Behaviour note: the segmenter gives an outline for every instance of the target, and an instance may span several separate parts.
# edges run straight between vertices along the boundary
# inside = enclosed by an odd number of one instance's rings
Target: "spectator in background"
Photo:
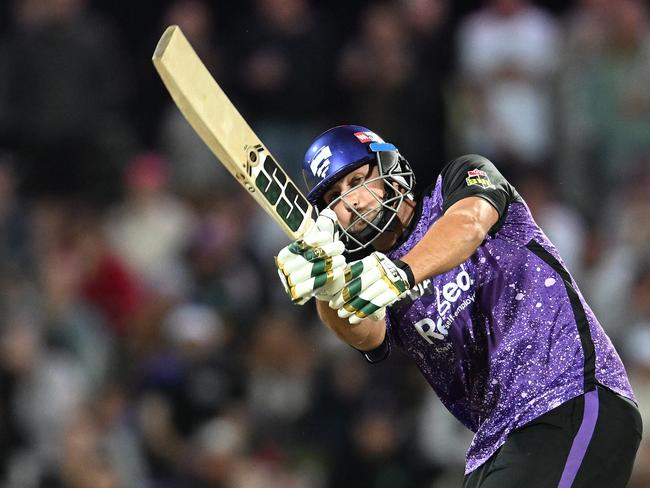
[[[31,447],[30,428],[21,421],[21,416],[16,404],[15,399],[22,388],[23,380],[29,376],[35,362],[36,346],[36,336],[30,327],[13,327],[9,324],[3,324],[0,340],[0,410],[1,414],[0,419],[0,475],[2,480],[10,479],[16,465],[20,463],[21,458],[29,459],[28,464],[32,464],[28,451]]]
[[[26,274],[33,273],[32,265],[33,251],[29,237],[29,230],[30,214],[17,194],[15,172],[12,159],[7,155],[0,155],[0,268],[5,269],[11,269]]]
[[[118,41],[108,21],[87,8],[85,0],[18,0],[15,4],[15,27],[6,40],[6,65],[0,76],[0,133],[5,144],[16,150],[18,176],[25,192],[38,197],[53,196],[67,199],[74,197],[104,204],[117,193],[120,167],[133,146],[133,137],[123,116],[128,93],[128,75],[121,60]]]
[[[196,475],[192,463],[193,452],[192,439],[204,436],[203,431],[207,424],[225,413],[241,389],[238,385],[242,378],[237,372],[237,358],[227,350],[227,335],[222,318],[209,308],[199,304],[184,303],[170,310],[161,325],[163,339],[160,350],[156,351],[145,360],[138,372],[140,396],[138,411],[149,464],[152,468],[154,479],[164,483],[186,483]]]
[[[437,488],[455,488],[462,486],[464,469],[463,460],[467,447],[471,442],[471,433],[459,422],[454,418],[448,415],[447,410],[433,391],[425,391],[417,416],[417,422],[415,432],[417,446],[424,460],[431,465],[430,469],[436,471],[435,484],[431,485]]]
[[[46,308],[52,320],[83,320],[87,310],[99,315],[99,323],[114,336],[123,337],[130,329],[146,300],[140,281],[127,264],[110,248],[104,229],[103,214],[93,209],[67,204],[40,205],[35,213],[31,232],[33,236],[38,276],[38,291],[42,291]],[[42,309],[42,304],[35,304],[37,310]]]
[[[567,26],[568,43],[565,55],[562,89],[563,125],[564,130],[561,175],[565,183],[565,194],[586,214],[593,218],[600,203],[642,165],[647,165],[648,155],[649,99],[644,89],[649,80],[648,60],[650,56],[649,32],[650,26],[646,7],[639,1],[610,2],[603,0],[584,0],[574,11]]]
[[[250,427],[247,415],[240,414],[241,410],[237,406],[205,423],[192,440],[191,448],[196,453],[191,463],[194,474],[192,487],[201,482],[209,486],[222,486],[226,488],[243,488],[256,477],[249,468],[255,469],[253,458],[249,455],[250,447]],[[252,483],[253,486],[269,486],[265,479],[261,485]]]
[[[630,379],[638,395],[639,407],[645,426],[650,422],[650,260],[646,257],[645,261],[639,266],[634,274],[630,297],[631,295],[632,320],[630,328],[625,330],[625,336],[623,344],[623,351],[629,361]],[[642,441],[638,452],[635,473],[630,483],[631,488],[650,486],[650,441],[647,436]]]
[[[2,355],[8,359],[5,363],[17,383],[11,403],[11,410],[27,442],[23,449],[14,451],[9,459],[10,464],[7,478],[12,486],[33,486],[56,475],[61,459],[61,445],[67,424],[73,419],[75,414],[90,397],[92,388],[81,361],[63,345],[49,343],[40,329],[40,323],[33,321],[27,322],[23,320],[9,325],[4,331],[2,339]]]
[[[232,86],[236,97],[241,97],[243,113],[251,115],[248,119],[257,133],[294,179],[299,182],[299,172],[290,170],[296,166],[290,162],[299,161],[303,155],[300,151],[301,142],[310,140],[327,110],[331,95],[329,81],[332,77],[330,69],[333,53],[330,41],[332,37],[329,21],[314,9],[310,0],[255,0],[253,15],[245,19],[245,29],[232,33],[237,42],[237,57],[230,60],[237,67],[236,76]]]
[[[588,147],[591,122],[587,114],[588,97],[584,88],[589,71],[602,55],[607,34],[610,10],[616,5],[609,0],[579,0],[566,17],[564,28],[564,44],[560,59],[559,83],[559,137],[557,175],[562,196],[586,215],[593,213],[595,195],[591,184],[592,178],[584,176],[589,172],[590,160]]]
[[[637,167],[636,171],[624,182],[624,186],[621,186],[616,199],[612,200],[606,221],[607,227],[618,239],[620,244],[628,246],[635,250],[637,263],[645,261],[650,257],[650,193],[648,189],[650,185],[650,164],[645,164]]]
[[[193,298],[218,310],[228,324],[237,324],[238,337],[244,340],[253,329],[258,319],[269,306],[269,291],[265,285],[268,270],[273,266],[273,261],[270,253],[263,256],[257,255],[254,250],[256,245],[271,240],[264,230],[253,223],[253,215],[261,210],[245,191],[238,187],[233,193],[217,195],[201,212],[196,230],[191,240],[187,254],[188,266],[191,272],[192,280],[190,293]],[[231,278],[236,275],[237,281]]]
[[[444,72],[445,44],[433,42],[444,27],[444,5],[438,6],[428,3],[406,2],[402,4],[384,2],[368,5],[359,19],[358,33],[350,38],[339,56],[338,73],[340,87],[348,102],[346,120],[361,120],[368,125],[381,128],[383,132],[394,134],[395,142],[403,153],[413,154],[411,159],[420,163],[415,169],[417,175],[434,175],[444,164],[443,124],[442,91],[442,79]]]
[[[104,310],[84,300],[83,295],[85,280],[81,262],[83,258],[75,251],[68,252],[59,250],[44,257],[41,269],[42,298],[34,304],[35,315],[43,322],[41,332],[43,338],[49,346],[63,348],[75,357],[82,365],[84,374],[93,394],[97,392],[112,366],[112,356],[115,350],[114,336],[123,331],[111,322],[112,315],[103,315]]]
[[[352,428],[356,415],[363,407],[365,394],[370,388],[370,369],[362,367],[362,360],[352,349],[343,347],[338,343],[332,343],[331,336],[324,335],[320,329],[316,329],[316,341],[320,346],[319,364],[320,368],[314,384],[315,388],[313,406],[310,412],[309,418],[319,418],[318,422],[309,423],[309,438],[325,452],[335,452],[340,446],[341,439],[345,439]],[[324,349],[332,350],[324,353]]]
[[[102,383],[103,387],[93,399],[91,412],[96,429],[100,438],[100,448],[106,458],[107,463],[114,471],[120,487],[145,486],[149,476],[148,468],[145,461],[142,443],[133,418],[134,407],[129,399],[125,386],[117,382],[109,380]]]
[[[111,249],[104,231],[99,222],[83,219],[73,231],[72,240],[70,249],[62,251],[63,259],[70,259],[69,265],[80,272],[81,288],[79,297],[100,312],[112,334],[121,339],[131,334],[140,314],[147,304],[148,297],[139,278],[125,261]]]
[[[650,84],[650,25],[646,6],[641,0],[624,0],[609,4],[604,40],[591,50],[590,63],[582,64],[582,73],[573,79],[580,84],[568,87],[569,98],[578,91],[583,104],[575,107],[578,119],[588,121],[582,126],[584,142],[581,153],[576,161],[579,169],[574,172],[576,177],[588,183],[587,210],[594,215],[599,203],[606,199],[613,189],[632,176],[639,167],[647,166],[650,156],[650,97],[647,88]]]
[[[400,416],[395,415],[385,404],[360,412],[352,425],[346,444],[337,449],[338,459],[327,486],[333,488],[349,486],[405,488],[425,486],[424,480],[420,479],[416,463],[417,457],[407,448],[405,432],[400,424]]]
[[[635,175],[619,187],[615,195],[602,210],[601,217],[596,223],[592,235],[585,243],[589,266],[585,268],[586,273],[584,279],[587,297],[591,299],[592,308],[601,318],[603,324],[615,342],[624,341],[627,333],[623,325],[636,319],[631,315],[630,298],[632,294],[634,275],[639,266],[648,260],[650,253],[650,194],[647,189],[650,184],[650,168],[640,168]]]
[[[574,56],[572,60],[581,65],[588,64],[594,61],[594,57],[598,55],[603,50],[606,37],[608,19],[611,9],[616,6],[609,0],[577,0],[565,18],[565,27],[566,47]],[[563,69],[571,70],[572,66],[562,66]]]
[[[502,163],[507,177],[532,167],[543,167],[553,152],[555,114],[551,96],[558,63],[559,45],[559,32],[556,20],[544,11],[532,5],[526,0],[488,0],[486,6],[462,20],[458,35],[459,86],[461,97],[457,102],[463,107],[455,125],[464,152],[477,152]]]
[[[627,332],[624,345],[624,353],[631,361],[631,368],[639,371],[641,378],[645,379],[650,370],[650,349],[648,346],[650,343],[650,261],[645,261],[637,270],[633,277],[633,281],[631,289],[631,315],[632,319],[630,328]]]
[[[418,80],[414,85],[414,93],[407,96],[410,101],[407,110],[412,113],[396,114],[408,122],[404,125],[411,130],[405,132],[404,144],[408,149],[416,176],[424,181],[441,170],[448,157],[446,128],[447,124],[446,114],[448,109],[445,97],[450,74],[453,67],[453,38],[449,16],[449,0],[400,0],[399,4],[403,11],[405,23],[410,37],[409,43],[416,57],[416,68],[412,76]]]
[[[65,433],[61,447],[61,458],[58,471],[46,483],[77,487],[94,486],[98,488],[115,488],[119,486],[117,473],[110,464],[105,452],[101,449],[101,438],[91,412],[81,408],[70,420]]]
[[[177,193],[191,201],[204,200],[217,188],[230,187],[236,184],[226,169],[216,161],[214,156],[201,140],[171,100],[167,100],[162,122],[159,144],[170,163],[171,188]],[[223,68],[223,54],[216,42],[213,11],[204,0],[175,0],[169,7],[164,16],[164,25],[178,25],[186,36],[209,71],[222,86],[227,87],[229,80],[229,71]]]
[[[403,13],[404,20],[412,37],[410,41],[416,53],[422,64],[418,66],[418,72],[425,72],[428,78],[442,78],[447,74],[446,70],[451,66],[453,51],[449,45],[450,26],[449,19],[449,0],[399,0],[399,5]],[[449,46],[445,48],[442,44]]]
[[[157,153],[140,153],[130,162],[125,175],[127,191],[126,198],[121,204],[114,207],[108,220],[108,233],[112,247],[120,258],[131,268],[153,296],[163,298],[175,298],[184,297],[189,290],[189,277],[182,258],[184,252],[188,247],[196,228],[196,217],[184,201],[171,192],[167,162]]]
[[[315,366],[316,357],[305,333],[290,316],[278,315],[263,318],[256,332],[252,338],[247,356],[249,373],[247,384],[247,401],[252,417],[254,431],[262,443],[276,445],[295,441],[298,437],[300,423],[311,408],[314,394]]]

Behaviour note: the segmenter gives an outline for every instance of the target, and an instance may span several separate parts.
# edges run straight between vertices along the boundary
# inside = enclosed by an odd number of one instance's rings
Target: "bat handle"
[[[295,239],[299,239],[303,237],[315,224],[315,220],[311,217],[306,217],[301,226],[298,230],[293,237],[295,241]]]

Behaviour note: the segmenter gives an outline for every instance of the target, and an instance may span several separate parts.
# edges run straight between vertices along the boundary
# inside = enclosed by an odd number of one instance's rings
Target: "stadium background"
[[[397,351],[390,361],[371,367],[355,352],[335,341],[317,321],[311,306],[292,307],[279,285],[271,258],[287,239],[212,159],[172,105],[149,60],[164,26],[179,23],[206,63],[277,158],[299,179],[297,168],[310,139],[329,126],[349,122],[369,126],[397,145],[414,166],[421,189],[430,183],[447,160],[462,153],[479,152],[491,158],[519,188],[542,227],[557,244],[582,289],[624,358],[648,425],[650,396],[650,31],[647,4],[637,0],[447,2],[443,0],[398,0],[391,2],[281,0],[215,1],[3,0],[0,4],[0,475],[2,486],[140,487],[458,487],[470,434],[445,412],[413,367]],[[631,487],[650,487],[650,448],[646,442],[640,451]]]

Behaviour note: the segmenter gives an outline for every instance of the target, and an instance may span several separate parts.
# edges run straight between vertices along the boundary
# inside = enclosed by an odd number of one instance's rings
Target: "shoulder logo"
[[[321,148],[316,154],[310,163],[310,169],[315,176],[322,178],[324,178],[328,169],[330,165],[330,161],[329,159],[332,155],[330,148],[327,144]]]
[[[480,186],[484,188],[488,188],[493,186],[490,180],[488,175],[485,171],[478,169],[468,170],[467,173],[468,175],[466,179],[467,186],[475,185]]]

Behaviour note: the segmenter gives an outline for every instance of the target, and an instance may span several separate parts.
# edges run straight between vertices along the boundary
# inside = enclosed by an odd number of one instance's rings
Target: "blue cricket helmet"
[[[322,196],[330,185],[349,172],[358,167],[376,160],[376,151],[369,149],[372,143],[384,143],[383,139],[367,128],[356,125],[342,125],[327,130],[316,138],[306,152],[303,164],[303,174],[308,190],[307,198],[312,204],[317,206]]]
[[[410,166],[393,144],[387,143],[378,135],[366,127],[355,125],[343,125],[329,129],[317,137],[307,150],[303,163],[303,174],[308,190],[307,198],[317,209],[322,210],[326,203],[321,199],[329,187],[348,173],[365,164],[377,164],[379,176],[360,184],[372,192],[367,184],[373,181],[380,180],[384,182],[384,195],[376,207],[360,212],[355,209],[351,209],[356,215],[357,220],[366,223],[364,230],[354,232],[352,224],[342,229],[342,237],[348,251],[358,250],[366,247],[387,230],[396,224],[396,215],[405,198],[413,198],[412,192],[415,182],[415,177]],[[333,207],[354,189],[350,189],[327,205]]]

